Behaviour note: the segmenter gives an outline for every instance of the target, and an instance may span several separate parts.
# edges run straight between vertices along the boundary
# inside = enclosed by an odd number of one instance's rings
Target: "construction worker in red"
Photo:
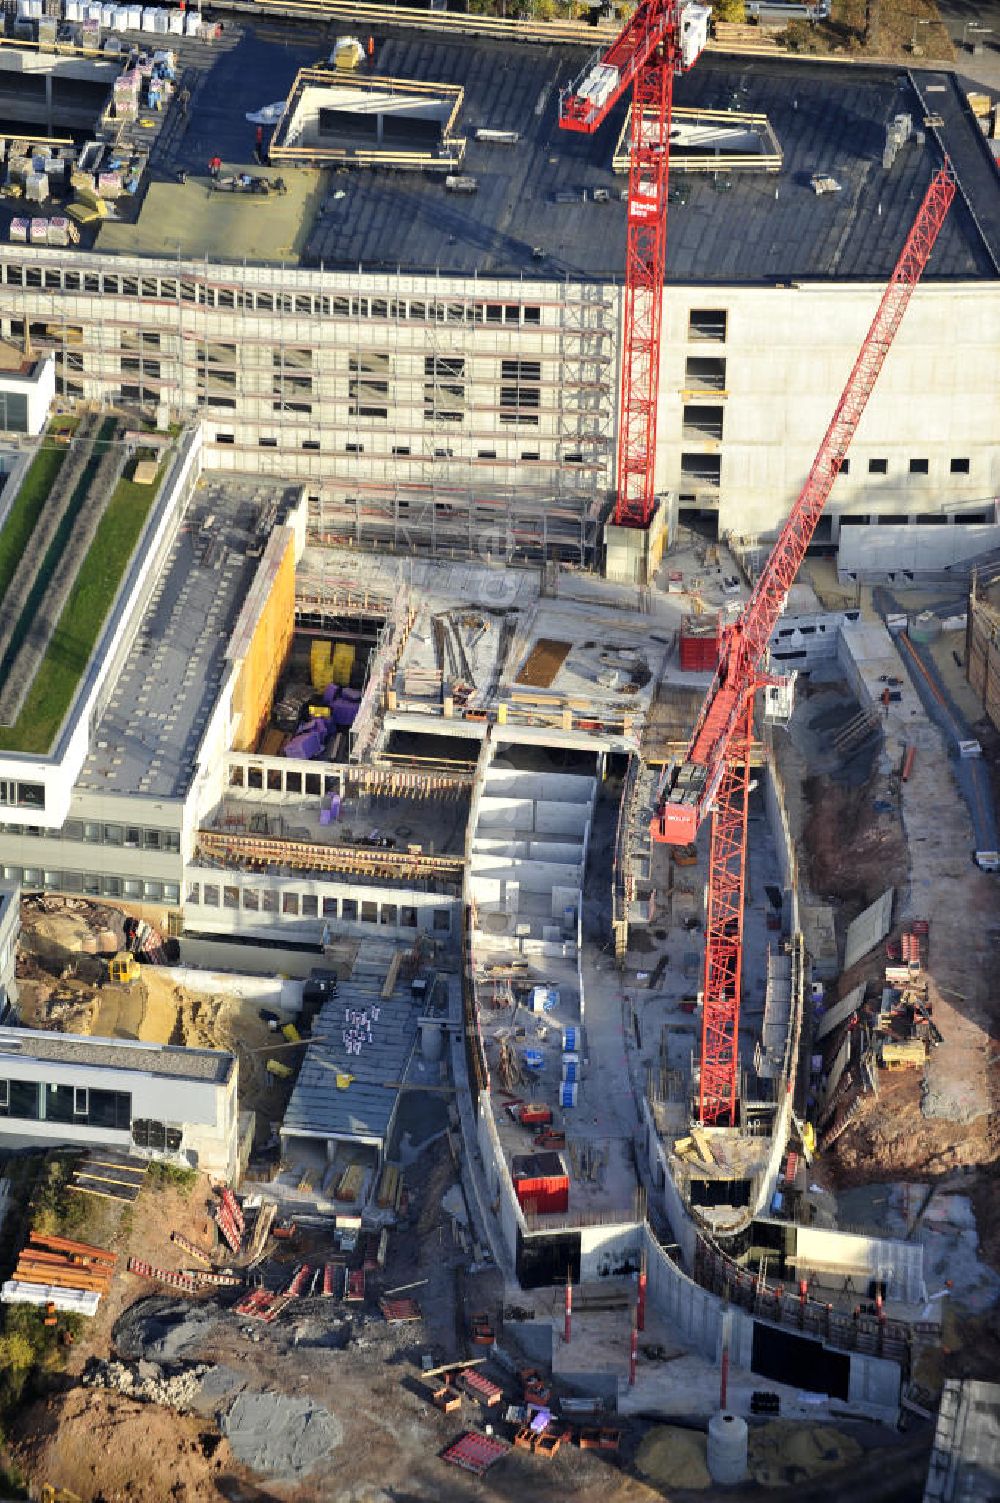
[[[218,179],[221,173],[222,161],[218,155],[214,155],[210,160],[208,165],[210,176],[214,179]]]

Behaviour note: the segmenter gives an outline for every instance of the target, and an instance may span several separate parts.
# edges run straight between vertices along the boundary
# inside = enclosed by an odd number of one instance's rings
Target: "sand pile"
[[[706,1460],[707,1438],[704,1433],[670,1426],[660,1426],[650,1431],[642,1441],[636,1457],[637,1470],[656,1486],[663,1489],[707,1489],[712,1483]]]
[[[765,1487],[780,1487],[802,1482],[856,1462],[862,1454],[862,1446],[850,1436],[827,1426],[816,1426],[787,1421],[774,1421],[758,1429],[751,1429],[749,1439],[749,1467],[751,1475],[758,1484]]]

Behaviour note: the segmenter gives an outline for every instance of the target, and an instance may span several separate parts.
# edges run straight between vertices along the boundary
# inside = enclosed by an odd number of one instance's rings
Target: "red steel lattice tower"
[[[679,844],[691,843],[708,812],[712,817],[704,976],[702,1040],[698,1116],[703,1125],[723,1125],[736,1123],[739,1024],[749,771],[755,693],[769,681],[760,671],[770,638],[908,304],[930,255],[957,188],[948,163],[933,177],[802,490],[739,619],[724,633],[719,666],[701,710],[683,763],[667,770],[650,830],[655,840]]]
[[[596,130],[631,85],[632,95],[622,356],[618,414],[619,434],[613,521],[618,525],[646,529],[655,511],[655,465],[662,306],[665,267],[670,125],[674,76],[694,65],[706,39],[710,8],[683,0],[644,0],[613,44],[589,64],[572,89],[560,97],[560,127],[589,134]]]

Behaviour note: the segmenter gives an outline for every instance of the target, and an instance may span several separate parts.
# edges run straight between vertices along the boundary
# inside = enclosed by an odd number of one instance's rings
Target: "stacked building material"
[[[447,1447],[441,1454],[442,1460],[481,1477],[509,1449],[506,1443],[494,1436],[489,1436],[471,1431],[465,1433],[455,1442]]]
[[[243,1214],[231,1190],[224,1186],[220,1191],[220,1201],[215,1210],[215,1219],[223,1238],[232,1251],[237,1254],[240,1250],[245,1226]]]
[[[21,1251],[12,1278],[3,1288],[3,1302],[10,1303],[56,1304],[56,1308],[73,1309],[89,1314],[95,1313],[100,1296],[108,1292],[117,1260],[114,1254],[94,1245],[32,1231],[27,1245]],[[94,1300],[80,1296],[96,1296]]]
[[[390,1163],[385,1165],[382,1174],[377,1195],[377,1203],[380,1208],[387,1209],[398,1209],[403,1191],[403,1180],[401,1167]]]
[[[332,644],[329,640],[316,640],[311,643],[310,652],[310,678],[313,689],[321,691],[331,680],[330,664]]]
[[[296,1268],[290,1280],[285,1292],[289,1297],[295,1299],[304,1297],[304,1292],[312,1271],[311,1266],[307,1263],[303,1263]]]
[[[354,644],[339,642],[334,646],[330,662],[329,680],[343,688],[349,685],[356,653]]]

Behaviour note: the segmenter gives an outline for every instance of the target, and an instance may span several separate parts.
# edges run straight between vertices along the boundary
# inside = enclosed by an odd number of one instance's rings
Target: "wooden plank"
[[[381,998],[384,1002],[390,999],[398,978],[400,968],[404,957],[404,951],[397,949],[392,957],[381,992]]]
[[[458,1371],[483,1364],[488,1360],[485,1356],[473,1359],[460,1360],[446,1363],[434,1368],[421,1372],[421,1379],[427,1379],[437,1376],[443,1373]]]

